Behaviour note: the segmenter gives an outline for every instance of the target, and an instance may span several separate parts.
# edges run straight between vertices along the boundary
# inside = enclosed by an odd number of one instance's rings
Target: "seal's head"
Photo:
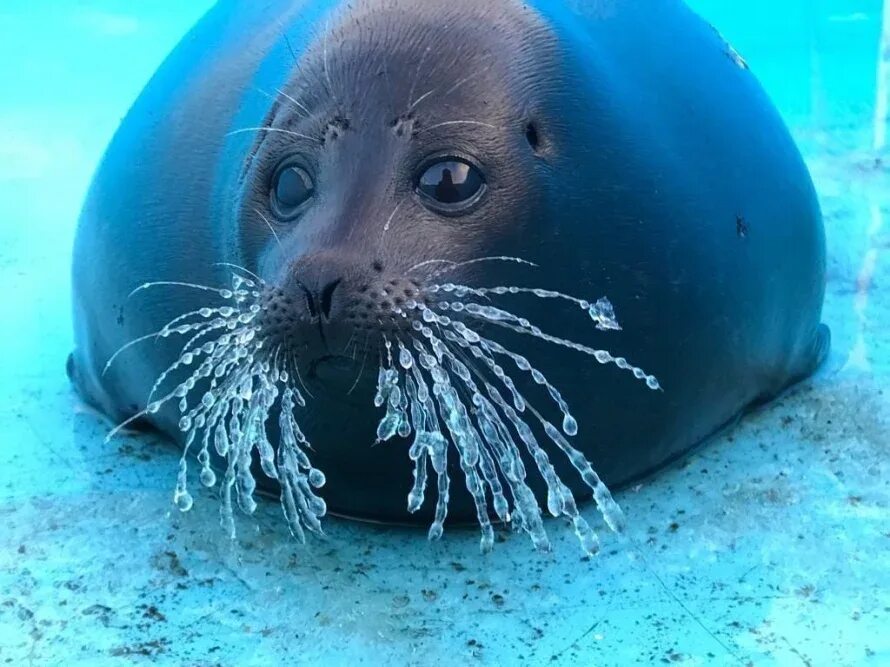
[[[258,133],[241,181],[242,192],[237,212],[239,263],[257,269],[271,286],[264,297],[270,334],[301,361],[300,368],[312,378],[336,357],[378,349],[386,332],[393,336],[407,327],[405,303],[425,300],[421,289],[426,280],[446,267],[490,255],[527,255],[546,215],[548,132],[538,112],[547,95],[549,37],[531,14],[505,5],[495,16],[475,3],[406,3],[364,3],[338,17],[294,65]],[[467,276],[470,267],[447,274],[453,280]]]

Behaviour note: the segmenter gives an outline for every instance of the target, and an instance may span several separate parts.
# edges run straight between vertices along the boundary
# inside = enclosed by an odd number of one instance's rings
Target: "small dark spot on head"
[[[540,145],[540,139],[537,127],[533,122],[529,122],[526,127],[525,135],[526,139],[533,150],[537,151]]]
[[[375,260],[372,265],[373,270],[379,273],[383,271],[384,267],[383,263],[379,260]]]
[[[363,284],[358,288],[358,292],[361,293],[365,293],[369,290],[369,285],[365,284]]]

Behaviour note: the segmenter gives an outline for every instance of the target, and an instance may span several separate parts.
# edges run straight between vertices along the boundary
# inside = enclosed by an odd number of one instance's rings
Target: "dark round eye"
[[[424,197],[439,205],[443,205],[445,209],[459,209],[476,200],[486,186],[481,172],[474,166],[462,160],[450,159],[433,164],[420,177],[417,188]]]
[[[286,219],[292,217],[300,208],[306,202],[314,195],[314,185],[310,176],[307,171],[296,165],[286,165],[278,170],[273,180],[272,187],[272,194],[273,208],[278,216]]]

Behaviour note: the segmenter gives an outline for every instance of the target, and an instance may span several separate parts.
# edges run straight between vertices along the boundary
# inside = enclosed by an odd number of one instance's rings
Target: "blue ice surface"
[[[233,545],[218,528],[215,494],[199,493],[194,511],[181,515],[171,504],[178,454],[152,437],[129,437],[105,444],[106,424],[78,403],[62,371],[70,347],[69,256],[79,204],[103,149],[128,106],[162,58],[210,3],[206,0],[4,0],[0,5],[0,278],[3,289],[0,364],[0,664],[120,664],[139,661],[173,664],[487,664],[890,665],[890,516],[888,510],[890,427],[890,175],[876,113],[888,88],[878,86],[882,0],[695,0],[692,4],[714,22],[745,56],[787,118],[810,166],[823,202],[830,250],[826,321],[834,332],[834,348],[826,367],[813,379],[749,418],[674,469],[618,495],[630,523],[627,539],[604,534],[604,553],[590,561],[582,559],[570,531],[551,530],[556,547],[550,555],[531,553],[527,539],[506,539],[486,558],[479,554],[477,532],[450,529],[442,543],[428,544],[424,532],[328,520],[329,540],[300,547],[289,540],[276,503],[263,502],[256,518],[240,520],[240,539]]]

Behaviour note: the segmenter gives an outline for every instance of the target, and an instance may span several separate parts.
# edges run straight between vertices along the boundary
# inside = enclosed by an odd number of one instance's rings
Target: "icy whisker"
[[[492,262],[513,263],[535,268],[539,266],[533,262],[518,257],[508,256],[488,256],[460,262],[454,262],[447,260],[430,260],[421,263],[409,269],[408,274],[416,269],[435,262],[442,263],[448,263],[449,265],[434,272],[427,277],[428,280],[433,280],[443,275],[456,269],[479,264]]]
[[[616,319],[613,306],[609,300],[604,297],[592,303],[590,301],[555,291],[536,288],[529,288],[510,286],[484,287],[474,287],[450,283],[429,286],[428,291],[433,294],[441,292],[460,298],[470,295],[487,298],[492,295],[505,295],[528,294],[543,299],[553,299],[566,301],[577,305],[588,314],[600,330],[620,330],[621,328]]]
[[[212,265],[214,266],[225,267],[237,270],[247,274],[248,277],[256,281],[256,285],[264,286],[266,283],[260,276],[243,266],[234,263],[226,262],[217,262]]]
[[[224,288],[216,288],[204,285],[180,281],[153,281],[141,285],[136,288],[128,295],[128,299],[140,292],[148,289],[160,286],[177,286],[195,289],[215,293],[226,299],[232,298],[232,294],[231,290]]]
[[[482,530],[481,547],[483,552],[491,549],[494,541],[489,508],[502,521],[528,533],[537,549],[550,549],[539,504],[528,483],[523,454],[528,456],[547,487],[546,509],[551,515],[568,517],[584,551],[592,555],[599,550],[599,536],[581,515],[571,489],[559,478],[547,452],[548,444],[568,459],[592,494],[607,525],[616,532],[623,529],[623,514],[607,488],[584,455],[568,442],[578,431],[578,424],[561,393],[528,359],[472,329],[473,322],[489,323],[594,357],[600,364],[611,363],[634,374],[652,389],[660,389],[657,379],[613,354],[546,333],[526,319],[501,308],[464,301],[466,297],[484,298],[522,294],[568,302],[583,309],[600,330],[619,330],[611,303],[605,298],[592,302],[552,290],[503,286],[481,287],[448,283],[426,287],[426,295],[452,296],[452,301],[433,301],[428,305],[412,298],[395,310],[411,324],[406,337],[401,334],[394,343],[385,338],[386,354],[381,360],[375,405],[387,410],[378,427],[378,442],[415,434],[408,455],[414,463],[414,480],[408,495],[408,512],[418,511],[425,499],[430,463],[437,476],[439,491],[430,539],[441,538],[448,507],[450,482],[446,463],[447,449],[454,448]],[[521,393],[507,369],[496,358],[504,357],[545,391],[563,417],[561,431]],[[449,263],[444,260],[431,260],[424,264]],[[453,263],[440,272],[457,267]]]
[[[296,421],[295,410],[307,404],[288,369],[293,360],[279,347],[267,350],[258,318],[262,310],[258,288],[266,283],[243,267],[228,265],[240,272],[233,274],[231,288],[198,287],[226,298],[228,305],[198,309],[175,318],[164,329],[125,346],[156,336],[193,333],[180,350],[179,356],[156,380],[150,392],[146,408],[111,431],[109,438],[137,419],[159,413],[168,403],[178,407],[178,427],[185,437],[173,501],[182,512],[190,510],[194,501],[188,489],[188,461],[191,450],[196,447],[202,485],[213,488],[219,481],[211,465],[211,448],[227,462],[220,487],[221,522],[227,533],[235,537],[234,502],[248,515],[256,509],[254,494],[257,484],[251,469],[254,455],[258,457],[262,474],[280,483],[282,509],[294,538],[304,541],[306,531],[323,535],[320,520],[326,513],[325,501],[314,492],[326,482],[323,474],[312,466],[306,452],[312,448]],[[280,440],[275,446],[269,439],[266,426],[278,405]],[[174,376],[177,383],[165,389],[162,398],[154,397]]]
[[[439,302],[438,307],[443,310],[455,310],[454,305],[458,306],[457,310],[466,314],[475,319],[484,321],[513,331],[521,334],[535,337],[558,346],[564,347],[593,357],[601,364],[613,364],[623,370],[629,371],[638,379],[644,381],[651,390],[662,390],[658,380],[641,369],[632,365],[624,357],[615,357],[606,350],[598,349],[545,333],[538,327],[530,323],[527,319],[519,317],[500,308],[474,303],[466,303],[454,304],[447,302]]]

